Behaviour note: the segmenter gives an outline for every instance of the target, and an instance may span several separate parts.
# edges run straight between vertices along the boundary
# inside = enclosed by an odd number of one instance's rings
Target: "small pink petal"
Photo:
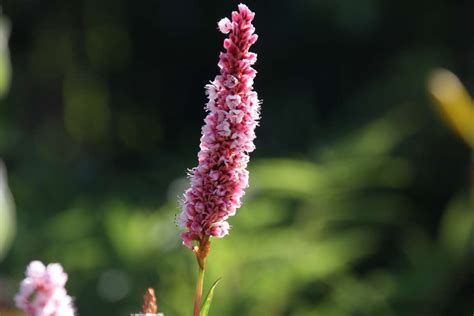
[[[218,23],[218,28],[222,34],[228,34],[232,29],[232,25],[231,21],[227,18],[222,18]]]

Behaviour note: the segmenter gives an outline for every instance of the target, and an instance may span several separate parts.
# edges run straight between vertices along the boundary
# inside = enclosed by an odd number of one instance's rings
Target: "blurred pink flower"
[[[246,169],[249,158],[248,153],[255,149],[253,142],[255,138],[254,130],[258,123],[260,106],[257,93],[253,91],[253,82],[256,72],[251,66],[256,62],[256,54],[249,52],[250,46],[256,42],[257,38],[252,22],[254,15],[245,5],[240,4],[237,12],[232,12],[232,22],[227,17],[218,22],[218,29],[225,34],[230,33],[228,38],[224,40],[225,52],[221,52],[218,65],[220,69],[220,75],[216,76],[215,80],[205,86],[207,95],[209,100],[206,107],[208,113],[204,121],[198,159],[198,166],[190,170],[191,187],[185,192],[182,203],[183,209],[177,220],[178,224],[187,230],[181,234],[185,245],[192,248],[192,241],[199,241],[206,240],[210,237],[222,237],[228,234],[230,227],[227,221],[228,217],[234,215],[241,204],[241,198],[244,194],[244,190],[248,185],[248,173]]]
[[[15,298],[15,302],[16,306],[24,311],[29,316],[74,316],[74,309],[71,297],[67,295],[65,288],[64,288],[68,278],[61,265],[57,263],[50,264],[46,267],[39,261],[32,261],[28,266],[25,273],[26,277],[20,284],[20,289]]]

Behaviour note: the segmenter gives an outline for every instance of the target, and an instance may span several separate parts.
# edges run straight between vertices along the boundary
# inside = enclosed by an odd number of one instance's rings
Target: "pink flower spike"
[[[27,316],[74,316],[74,308],[71,297],[67,295],[67,293],[64,287],[67,280],[67,275],[60,264],[56,263],[50,264],[46,267],[39,261],[32,261],[28,266],[25,273],[26,278],[21,282],[19,291],[15,297],[15,302],[16,306],[24,311]]]
[[[194,250],[193,242],[205,242],[211,237],[221,238],[228,234],[230,229],[227,219],[235,214],[241,203],[241,199],[248,184],[248,171],[246,170],[249,159],[249,153],[255,149],[253,142],[255,136],[254,129],[258,124],[260,105],[257,95],[253,90],[253,84],[256,71],[251,67],[257,61],[257,55],[248,51],[252,44],[257,40],[252,23],[255,14],[249,10],[247,6],[240,4],[237,11],[232,12],[232,20],[225,18],[218,22],[219,29],[223,34],[231,33],[224,41],[224,52],[220,52],[218,65],[220,72],[211,83],[205,86],[207,95],[209,100],[206,107],[208,112],[204,122],[198,158],[198,165],[189,172],[191,186],[184,194],[182,202],[182,212],[177,218],[178,225],[186,230],[181,235],[184,245]]]

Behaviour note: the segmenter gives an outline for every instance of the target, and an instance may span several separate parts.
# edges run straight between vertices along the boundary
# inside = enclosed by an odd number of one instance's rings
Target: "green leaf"
[[[209,311],[212,300],[214,295],[214,291],[216,287],[220,281],[220,279],[219,279],[217,280],[216,280],[210,289],[208,294],[205,300],[200,312],[200,316],[207,316]]]

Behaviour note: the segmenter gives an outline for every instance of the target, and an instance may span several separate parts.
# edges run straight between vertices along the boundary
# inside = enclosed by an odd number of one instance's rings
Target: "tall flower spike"
[[[256,72],[252,67],[256,60],[256,54],[249,52],[250,46],[256,42],[257,36],[252,21],[255,15],[245,5],[240,4],[237,12],[232,12],[232,21],[227,18],[218,21],[218,28],[222,33],[230,35],[224,41],[225,52],[221,52],[218,64],[220,72],[211,83],[206,85],[206,94],[209,100],[206,107],[208,113],[204,121],[197,166],[190,171],[190,178],[191,186],[184,194],[182,205],[182,211],[177,220],[179,225],[187,230],[181,234],[185,245],[193,250],[193,240],[202,245],[211,237],[222,237],[228,234],[230,227],[227,221],[229,216],[233,216],[241,205],[241,199],[248,184],[248,177],[247,164],[249,160],[248,154],[255,149],[253,142],[255,138],[254,130],[258,123],[260,103],[256,94],[253,90],[253,82]]]
[[[28,266],[25,273],[26,277],[21,283],[19,292],[15,297],[16,306],[24,311],[27,316],[74,316],[74,308],[71,297],[67,293],[64,287],[67,281],[67,275],[60,264],[56,263],[52,263],[45,267],[40,261],[32,261]]]

